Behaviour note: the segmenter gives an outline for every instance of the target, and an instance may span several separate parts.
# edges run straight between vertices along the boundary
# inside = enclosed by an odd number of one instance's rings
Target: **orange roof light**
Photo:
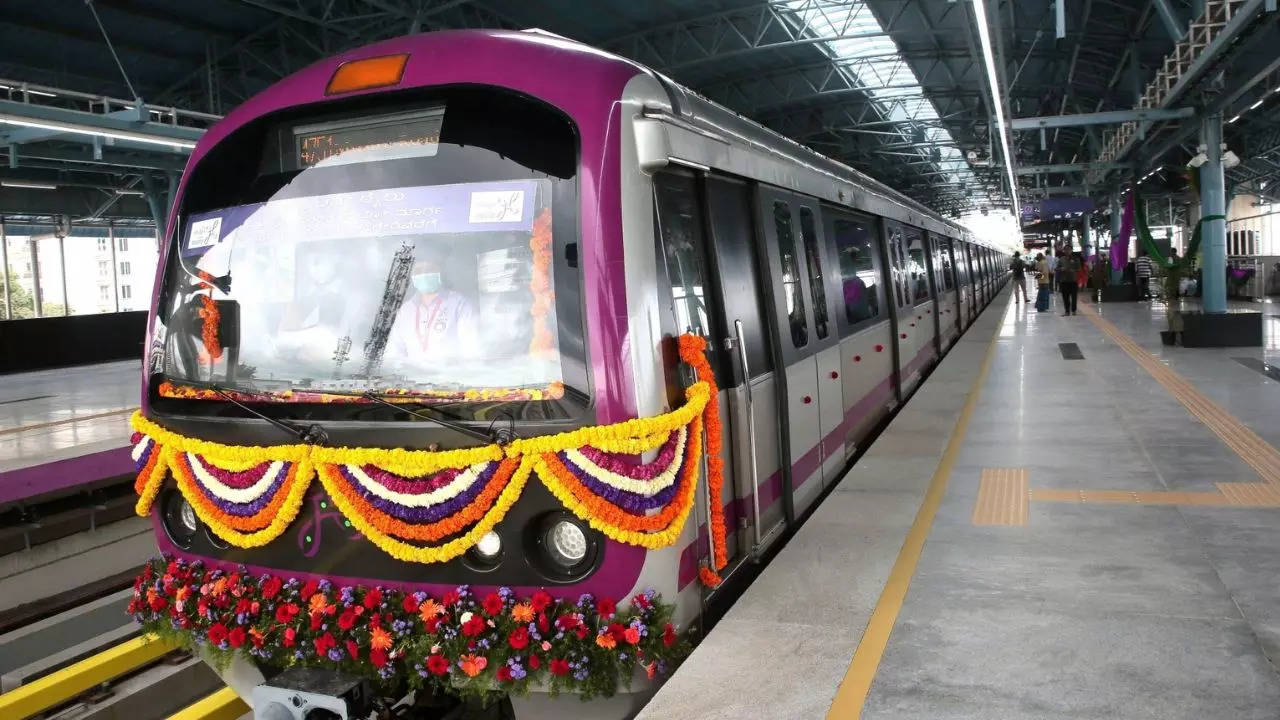
[[[326,89],[326,95],[331,95],[399,84],[402,77],[409,55],[405,53],[367,58],[344,63],[337,68]]]

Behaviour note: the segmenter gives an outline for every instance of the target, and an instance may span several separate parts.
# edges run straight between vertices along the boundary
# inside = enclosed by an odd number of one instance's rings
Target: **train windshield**
[[[569,122],[533,100],[470,88],[391,110],[294,117],[243,133],[215,147],[190,180],[158,314],[167,331],[159,364],[161,396],[217,399],[238,393],[246,400],[285,402],[334,402],[366,395],[444,401],[554,400],[563,396],[566,384],[582,386],[580,352],[560,338],[581,338],[576,271],[564,258],[576,256],[576,138]],[[257,161],[247,174],[245,156]]]

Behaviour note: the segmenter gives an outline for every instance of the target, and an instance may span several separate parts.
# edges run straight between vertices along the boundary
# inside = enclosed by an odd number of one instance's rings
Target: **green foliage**
[[[7,268],[7,274],[12,312],[12,319],[27,319],[36,317],[34,296],[19,284],[17,275],[12,268]],[[55,316],[62,316],[64,312],[64,305],[60,303],[43,302],[42,307],[42,316],[46,317]]]

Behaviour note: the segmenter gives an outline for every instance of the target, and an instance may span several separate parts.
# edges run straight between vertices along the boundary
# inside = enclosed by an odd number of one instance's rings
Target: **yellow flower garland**
[[[547,470],[543,456],[588,445],[608,453],[642,454],[659,448],[678,427],[689,426],[691,448],[687,462],[697,465],[702,453],[700,436],[702,414],[710,398],[710,384],[702,380],[685,389],[686,403],[661,415],[539,437],[518,439],[506,446],[493,445],[437,452],[393,449],[319,447],[310,445],[232,446],[183,436],[167,430],[136,412],[129,421],[134,430],[152,439],[154,456],[139,479],[139,498],[135,510],[140,516],[148,515],[168,472],[174,473],[180,493],[191,503],[198,517],[219,537],[238,548],[260,547],[279,537],[299,513],[307,490],[317,477],[343,515],[374,544],[400,561],[428,563],[444,562],[464,553],[501,521],[520,494],[535,470],[548,489],[572,512],[611,539],[652,549],[671,546],[681,534],[693,505],[696,482],[687,482],[674,502],[680,504],[668,526],[652,533],[620,528],[595,514]],[[440,546],[417,546],[397,539],[379,530],[358,512],[324,472],[316,473],[316,466],[372,465],[403,476],[413,477],[505,458],[520,459],[519,465],[491,509],[463,535]],[[229,526],[210,511],[195,479],[181,469],[177,456],[188,451],[226,471],[240,472],[265,462],[282,461],[296,463],[286,497],[267,527],[248,533]]]

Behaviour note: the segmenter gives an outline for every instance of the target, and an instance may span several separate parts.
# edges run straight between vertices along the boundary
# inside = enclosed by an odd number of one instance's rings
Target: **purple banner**
[[[286,238],[298,243],[326,240],[451,233],[531,230],[538,180],[511,181],[397,188],[282,199],[191,215],[186,225],[182,247],[185,255],[199,255],[238,232],[254,240]]]

